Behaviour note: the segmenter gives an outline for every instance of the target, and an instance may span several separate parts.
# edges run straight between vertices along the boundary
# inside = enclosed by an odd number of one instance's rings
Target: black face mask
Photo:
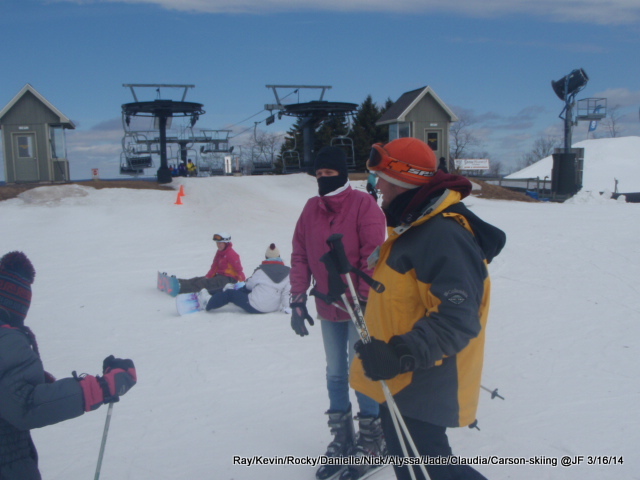
[[[346,184],[347,179],[341,174],[336,176],[326,176],[318,178],[317,180],[319,188],[319,195],[322,196],[326,195],[338,189]]]

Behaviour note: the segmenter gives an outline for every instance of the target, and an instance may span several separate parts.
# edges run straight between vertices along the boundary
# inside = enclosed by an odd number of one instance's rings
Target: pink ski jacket
[[[224,275],[235,279],[238,281],[246,281],[239,255],[233,249],[230,241],[223,251],[217,251],[210,269],[205,278],[211,278],[217,275]]]
[[[335,195],[313,197],[308,200],[297,222],[293,238],[290,280],[292,296],[307,293],[313,277],[317,289],[325,295],[328,291],[328,274],[325,265],[319,260],[329,249],[326,240],[334,233],[342,234],[346,255],[352,265],[370,275],[373,271],[367,267],[367,259],[374,249],[384,242],[386,231],[386,221],[383,213],[371,195],[354,189],[348,186],[346,190]],[[348,319],[348,314],[316,298],[316,304],[318,315],[325,320],[340,321]],[[369,286],[352,274],[352,279],[360,297],[364,300],[368,299]]]

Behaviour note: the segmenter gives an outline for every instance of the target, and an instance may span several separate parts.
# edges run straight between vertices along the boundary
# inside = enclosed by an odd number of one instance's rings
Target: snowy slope
[[[328,406],[324,384],[324,355],[318,326],[311,327],[311,335],[301,339],[292,332],[286,314],[249,315],[230,305],[217,312],[177,317],[173,299],[155,288],[157,269],[185,276],[204,275],[216,250],[211,238],[215,230],[229,230],[248,274],[259,264],[269,243],[275,242],[288,264],[294,225],[306,199],[315,194],[315,179],[302,174],[287,176],[204,178],[182,179],[186,194],[181,205],[175,205],[175,192],[115,189],[97,190],[75,186],[42,187],[0,204],[0,253],[20,248],[32,259],[37,271],[33,302],[27,322],[37,334],[45,367],[60,378],[72,371],[98,373],[104,357],[111,354],[135,359],[140,383],[115,406],[102,472],[102,479],[152,479],[297,480],[314,477],[308,466],[233,466],[233,456],[320,456],[330,438],[323,413]],[[449,430],[452,444],[457,455],[509,456],[624,455],[623,466],[482,466],[477,469],[492,479],[558,479],[613,478],[640,479],[640,434],[634,419],[640,397],[639,376],[640,261],[637,244],[640,228],[638,205],[588,199],[564,204],[506,202],[471,198],[465,201],[477,214],[508,232],[507,247],[492,263],[493,292],[483,385],[499,389],[505,401],[482,394],[478,418],[481,431],[465,429]],[[106,412],[104,408],[79,418],[33,431],[45,480],[93,478]],[[393,479],[391,470],[379,474],[380,480]]]
[[[583,191],[603,191],[607,190],[613,192],[615,187],[615,179],[619,180],[618,191],[623,193],[640,192],[640,137],[634,136],[624,137],[586,140],[573,145],[574,148],[584,148],[584,162]],[[553,156],[549,156],[519,171],[505,177],[505,179],[546,178],[550,179],[553,166]]]

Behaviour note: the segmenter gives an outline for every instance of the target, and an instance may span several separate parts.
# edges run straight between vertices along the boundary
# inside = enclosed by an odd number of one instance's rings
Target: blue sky
[[[332,85],[324,99],[359,104],[370,94],[380,105],[388,98],[395,100],[404,92],[428,85],[458,114],[472,120],[471,128],[482,144],[477,148],[506,165],[515,164],[540,135],[562,135],[562,121],[557,117],[563,106],[549,85],[576,68],[584,68],[591,80],[578,98],[607,97],[609,106],[619,105],[621,135],[639,135],[640,81],[640,3],[635,0],[455,0],[237,0],[0,0],[0,28],[3,33],[2,58],[5,63],[0,80],[0,109],[28,82],[78,125],[67,136],[72,177],[87,178],[91,167],[116,172],[122,132],[120,105],[133,100],[123,83],[162,83],[195,84],[186,99],[204,104],[205,113],[195,128],[223,129],[233,125],[235,135],[268,117],[267,111],[239,124],[276,100],[266,84]],[[285,131],[292,122],[286,117],[268,127],[263,122],[257,127],[273,133]],[[574,142],[585,138],[588,124],[582,123],[574,129]],[[301,97],[301,101],[317,100],[315,91]],[[601,125],[596,133],[605,134]]]

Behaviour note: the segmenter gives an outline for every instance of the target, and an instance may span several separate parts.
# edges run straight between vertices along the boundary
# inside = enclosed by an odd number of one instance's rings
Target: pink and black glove
[[[97,376],[86,375],[80,379],[80,385],[83,392],[85,404],[85,411],[91,411],[97,409],[103,404],[115,402],[119,401],[119,397],[124,394],[132,387],[136,384],[137,378],[136,370],[132,360],[128,359],[119,359],[112,355],[104,359],[103,366],[103,377]]]

